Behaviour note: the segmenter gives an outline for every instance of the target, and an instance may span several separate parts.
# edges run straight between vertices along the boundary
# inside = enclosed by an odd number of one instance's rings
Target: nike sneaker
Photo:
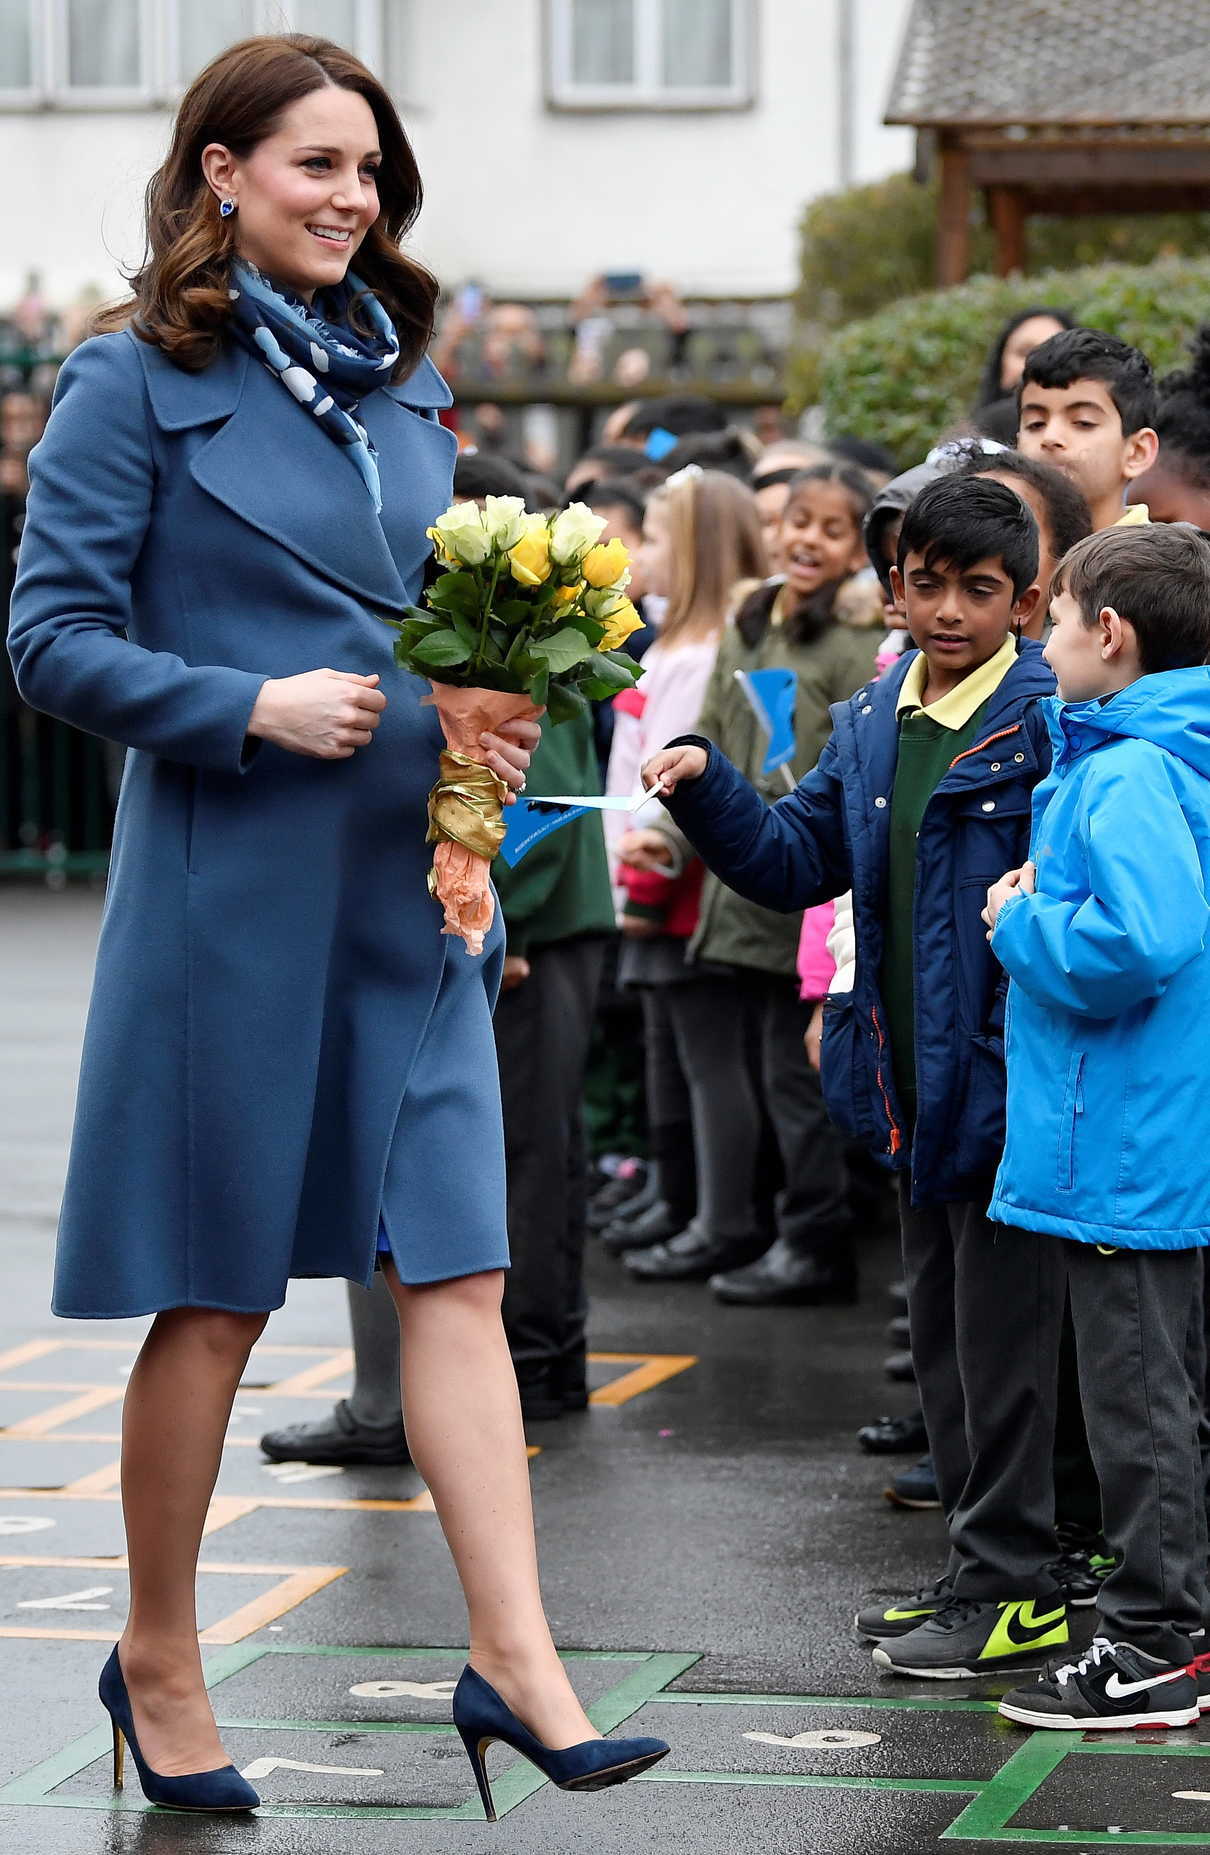
[[[856,1630],[861,1635],[878,1640],[894,1639],[905,1635],[936,1614],[947,1596],[949,1588],[946,1579],[942,1578],[911,1593],[892,1599],[889,1605],[870,1605],[859,1611],[854,1620]]]
[[[1034,1685],[1013,1690],[1000,1701],[999,1714],[1019,1724],[1037,1729],[1075,1730],[1096,1729],[1178,1728],[1198,1723],[1199,1714],[1198,1681],[1190,1666],[1174,1667],[1130,1645],[1098,1637],[1076,1662],[1052,1665]]]
[[[1189,1666],[1189,1672],[1197,1681],[1199,1714],[1210,1712],[1210,1653],[1200,1653],[1194,1657]],[[1197,1633],[1198,1638],[1204,1639],[1204,1630]]]
[[[1058,1558],[1046,1567],[1060,1589],[1068,1607],[1090,1607],[1096,1603],[1101,1585],[1118,1563],[1101,1534],[1072,1523],[1060,1522],[1055,1530],[1060,1551]]]
[[[1045,1661],[1048,1653],[1068,1645],[1067,1610],[1061,1598],[993,1601],[980,1601],[951,1594],[931,1617],[901,1637],[881,1643],[872,1651],[875,1665],[904,1675],[937,1679],[973,1678],[1006,1666]]]

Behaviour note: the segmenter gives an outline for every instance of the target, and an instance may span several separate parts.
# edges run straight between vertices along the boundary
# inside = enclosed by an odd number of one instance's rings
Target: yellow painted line
[[[407,1499],[313,1499],[273,1496],[255,1497],[255,1506],[267,1508],[342,1511],[420,1512],[436,1513],[435,1502],[426,1488],[420,1495]]]
[[[44,1440],[54,1430],[67,1423],[122,1400],[124,1396],[124,1387],[111,1387],[80,1389],[75,1396],[45,1411],[0,1430],[0,1440]]]
[[[2,1626],[0,1630],[0,1638],[72,1641],[89,1641],[113,1643],[115,1633],[112,1627],[105,1631],[97,1631],[15,1626]]]
[[[635,1369],[591,1393],[590,1401],[592,1405],[620,1406],[696,1365],[698,1356],[599,1353],[588,1356],[599,1363],[634,1364]]]
[[[225,1495],[214,1495],[210,1503],[203,1529],[203,1538],[207,1537],[258,1509],[259,1503],[254,1497],[244,1497]]]
[[[346,1348],[332,1354],[288,1378],[279,1381],[269,1388],[274,1396],[281,1397],[312,1391],[321,1386],[327,1385],[332,1379],[351,1371],[353,1364],[352,1350]]]
[[[84,1495],[107,1492],[119,1485],[121,1474],[121,1462],[116,1460],[66,1485],[63,1492],[69,1495]]]
[[[65,1343],[54,1338],[29,1341],[19,1345],[0,1355],[0,1372],[9,1370],[45,1357],[59,1349]]]
[[[345,1574],[348,1567],[314,1566],[294,1570],[277,1585],[218,1623],[199,1633],[199,1641],[205,1644],[233,1644],[273,1622]],[[198,1571],[265,1572],[279,1568],[238,1566],[221,1567],[199,1564]]]

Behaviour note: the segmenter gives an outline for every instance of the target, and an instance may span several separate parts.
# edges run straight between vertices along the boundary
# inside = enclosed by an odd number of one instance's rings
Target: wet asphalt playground
[[[627,1855],[643,1849],[709,1855],[911,1855],[945,1846],[1090,1851],[1119,1846],[1210,1847],[1210,1727],[1167,1735],[1027,1735],[994,1713],[1002,1682],[915,1685],[877,1676],[850,1626],[856,1603],[932,1576],[941,1551],[938,1517],[895,1511],[880,1497],[887,1465],[857,1454],[852,1432],[878,1411],[905,1409],[907,1393],[880,1380],[892,1248],[871,1245],[859,1309],[762,1313],[718,1307],[701,1287],[644,1287],[603,1258],[593,1260],[594,1405],[586,1415],[531,1428],[532,1472],[549,1614],[598,1725],[668,1738],[673,1755],[641,1781],[590,1797],[563,1796],[497,1748],[499,1826],[486,1826],[449,1714],[448,1694],[462,1664],[463,1608],[429,1501],[413,1470],[288,1470],[267,1464],[255,1444],[261,1429],[320,1412],[349,1385],[342,1290],[300,1283],[255,1352],[241,1395],[201,1561],[201,1615],[215,1705],[231,1756],[259,1787],[266,1806],[247,1822],[149,1812],[135,1787],[114,1797],[95,1678],[121,1623],[125,1590],[116,1473],[120,1394],[142,1325],[55,1323],[46,1311],[51,1243],[100,900],[93,893],[0,889],[0,1233],[5,1249],[0,1341],[0,1581],[0,1850],[48,1855],[368,1855],[404,1849],[423,1855]]]

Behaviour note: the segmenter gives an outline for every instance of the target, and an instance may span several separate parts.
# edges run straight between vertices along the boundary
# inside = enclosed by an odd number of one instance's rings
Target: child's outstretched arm
[[[1112,1018],[1138,1003],[1160,996],[1177,973],[1202,950],[1210,928],[1210,910],[1198,847],[1171,780],[1167,761],[1157,753],[1117,756],[1094,774],[1083,824],[1090,894],[1079,900],[1063,900],[1045,893],[1047,854],[1044,821],[1037,853],[1041,893],[1022,885],[1000,906],[992,939],[992,948],[1012,978],[1037,1002],[1094,1018]]]
[[[770,807],[721,752],[704,739],[696,737],[674,743],[646,763],[642,776],[646,787],[665,786],[665,807],[705,862],[731,889],[765,909],[791,912],[832,899],[849,888],[852,881],[838,757],[830,741],[814,771],[791,793]]]

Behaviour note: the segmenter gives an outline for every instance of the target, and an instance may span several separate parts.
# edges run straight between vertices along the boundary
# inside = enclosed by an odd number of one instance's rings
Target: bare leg
[[[123,1415],[122,1492],[130,1571],[130,1613],[119,1647],[141,1750],[151,1768],[169,1777],[214,1769],[229,1762],[218,1735],[205,1687],[197,1631],[195,1578],[203,1526],[220,1465],[223,1441],[236,1391],[246,1360],[268,1317],[184,1307],[160,1314],[149,1332],[129,1381]]]
[[[390,1264],[386,1275],[400,1313],[403,1405],[410,1452],[432,1495],[468,1603],[470,1660],[543,1743],[557,1749],[600,1736],[585,1716],[556,1652],[544,1614],[539,1587],[528,1468],[516,1380],[500,1317],[503,1273],[496,1271],[423,1286],[403,1287]]]

